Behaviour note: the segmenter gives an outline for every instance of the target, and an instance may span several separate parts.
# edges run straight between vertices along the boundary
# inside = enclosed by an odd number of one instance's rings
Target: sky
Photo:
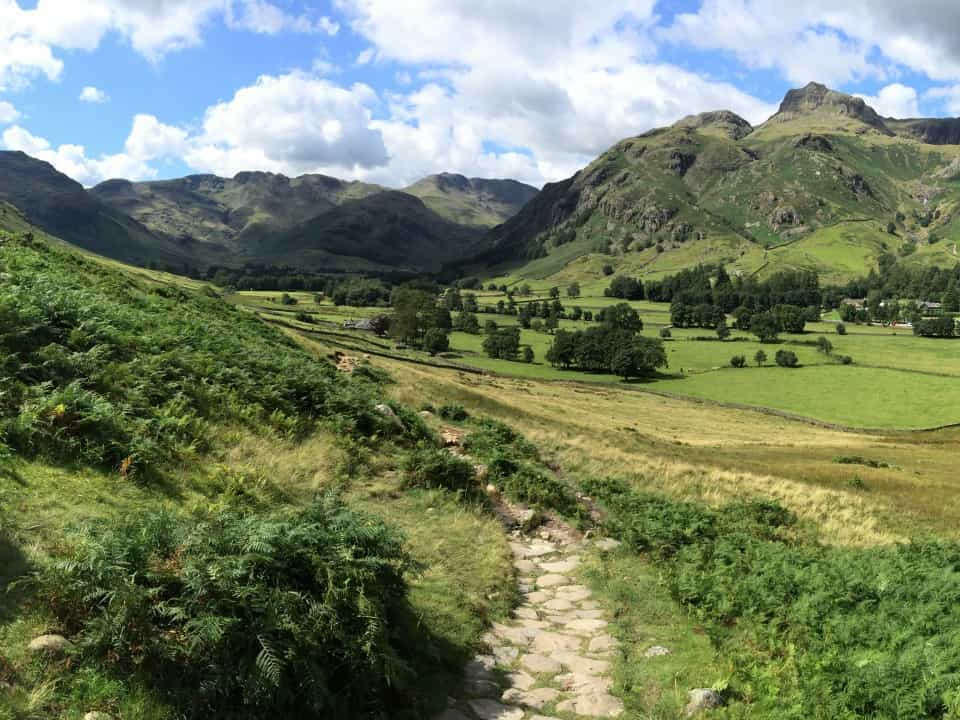
[[[0,148],[25,151],[89,186],[114,177],[145,181],[206,172],[230,177],[240,171],[259,170],[295,175],[315,172],[401,188],[428,174],[446,171],[481,177],[515,178],[538,186],[568,177],[619,140],[698,112],[728,108],[758,125],[773,113],[787,90],[814,81],[863,97],[884,116],[960,116],[960,3],[951,0],[631,0],[0,0]]]

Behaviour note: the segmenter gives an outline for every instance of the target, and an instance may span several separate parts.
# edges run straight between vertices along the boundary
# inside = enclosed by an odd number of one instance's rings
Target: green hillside
[[[756,129],[730,112],[705,113],[618,143],[569,180],[548,185],[522,211],[491,234],[490,247],[473,262],[459,267],[460,272],[510,272],[529,278],[597,279],[604,264],[642,276],[662,276],[700,262],[723,262],[733,273],[764,274],[787,268],[815,269],[829,282],[864,274],[882,253],[898,253],[912,263],[951,263],[955,252],[960,146],[947,144],[957,139],[950,121],[885,120],[861,100],[814,83],[787,94],[777,114]]]
[[[514,215],[538,193],[537,188],[512,180],[493,180],[478,178],[467,178],[459,174],[442,173],[429,176],[404,189],[406,193],[419,197],[431,209],[446,219],[460,224],[492,227],[502,223]]]

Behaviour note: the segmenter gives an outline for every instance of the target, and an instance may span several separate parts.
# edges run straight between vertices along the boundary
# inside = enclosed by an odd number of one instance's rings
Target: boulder
[[[719,693],[711,689],[705,688],[699,688],[688,691],[688,703],[685,709],[686,716],[693,716],[705,710],[709,710],[719,707],[724,703]]]
[[[395,426],[402,429],[403,425],[399,418],[391,407],[383,402],[375,406],[375,410],[382,415]]]
[[[83,718],[83,720],[114,720],[113,716],[105,712],[99,711],[92,711],[86,713]]]
[[[50,657],[60,657],[66,654],[72,647],[72,643],[61,635],[55,634],[40,635],[29,643],[28,649],[33,653]]]

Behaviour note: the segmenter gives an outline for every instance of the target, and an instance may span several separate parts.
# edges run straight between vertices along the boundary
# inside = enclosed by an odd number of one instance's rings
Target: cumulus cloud
[[[19,117],[19,113],[11,103],[4,101],[0,101],[0,125],[7,125],[16,121]]]
[[[93,86],[85,86],[81,91],[78,99],[82,102],[96,104],[106,103],[109,99],[106,93],[102,90]]]
[[[131,131],[125,144],[123,152],[90,157],[84,145],[64,144],[55,147],[46,139],[35,135],[19,125],[10,126],[2,133],[2,145],[9,150],[18,150],[50,163],[58,170],[86,186],[90,186],[109,178],[125,178],[135,180],[151,179],[157,176],[157,170],[149,163],[160,158],[178,156],[186,151],[187,132],[162,124],[155,117],[147,115],[137,115],[134,119]]]
[[[894,83],[882,88],[876,96],[858,95],[883,116],[897,118],[914,118],[920,115],[917,89],[898,83]]]
[[[232,99],[209,108],[204,117],[202,131],[193,139],[184,159],[193,167],[223,174],[233,174],[242,170],[261,169],[294,174],[328,168],[350,173],[385,165],[388,157],[381,132],[372,126],[372,107],[377,101],[377,95],[366,85],[356,84],[348,88],[336,85],[326,79],[302,72],[293,72],[279,76],[261,76],[254,85],[238,90]]]

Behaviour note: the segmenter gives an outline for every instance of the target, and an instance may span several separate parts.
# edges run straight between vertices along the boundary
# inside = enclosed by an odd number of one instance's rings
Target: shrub
[[[287,293],[283,293],[280,299],[280,303],[285,306],[292,306],[298,304],[298,300],[292,296]]]
[[[741,355],[737,355],[732,357],[730,361],[730,365],[735,368],[744,368],[747,364],[747,360],[745,356]]]
[[[848,355],[845,355],[840,357],[841,364],[845,365],[849,365],[853,364],[854,361],[852,357]]]
[[[311,314],[305,311],[298,311],[295,315],[295,319],[300,322],[307,324],[315,324],[315,320]]]
[[[441,418],[455,422],[461,422],[466,420],[470,415],[463,405],[457,404],[446,404],[441,406],[437,412]]]
[[[665,339],[671,339],[672,335],[670,328],[666,327],[660,328],[659,334],[660,338]]]
[[[431,488],[442,488],[453,491],[466,493],[475,490],[475,470],[469,462],[442,449],[428,446],[419,446],[407,454],[402,463],[405,482],[408,487]]]
[[[775,361],[778,366],[790,368],[798,367],[799,363],[798,358],[794,352],[789,350],[777,350],[775,357]]]
[[[372,708],[388,708],[410,678],[406,659],[410,651],[397,636],[407,614],[405,572],[415,567],[402,548],[402,538],[377,519],[352,511],[331,496],[302,508],[263,515],[232,509],[202,518],[179,518],[161,511],[70,530],[59,555],[46,563],[36,577],[37,587],[67,629],[76,635],[80,654],[110,663],[121,673],[141,672],[166,691],[186,715],[204,717],[358,717]]]
[[[839,322],[836,326],[836,334],[843,336],[847,334],[847,329],[845,323]]]

